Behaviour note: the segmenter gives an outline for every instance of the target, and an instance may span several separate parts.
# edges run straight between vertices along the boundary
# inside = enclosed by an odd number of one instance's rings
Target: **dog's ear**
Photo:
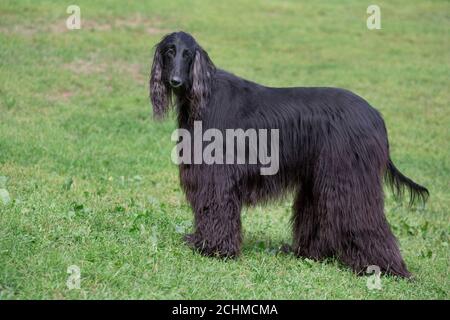
[[[215,69],[214,65],[210,59],[207,53],[201,48],[197,48],[195,54],[191,68],[191,89],[190,96],[192,111],[191,109],[192,114],[191,115],[193,119],[199,119],[202,109],[205,107],[210,95],[211,91],[211,83],[212,75]]]
[[[150,86],[149,84],[151,102],[153,106],[153,113],[155,118],[160,119],[164,117],[168,110],[171,102],[171,93],[170,88],[163,80],[163,59],[161,49],[161,44],[158,44],[155,49],[153,61],[150,78]]]

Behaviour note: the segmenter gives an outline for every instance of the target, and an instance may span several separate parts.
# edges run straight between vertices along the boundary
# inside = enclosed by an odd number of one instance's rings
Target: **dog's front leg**
[[[230,257],[234,257],[239,254],[242,240],[240,212],[241,212],[241,204],[238,194],[234,192],[228,191],[224,188],[219,188],[216,184],[208,190],[196,195],[196,203],[193,205],[195,213],[195,231],[185,237],[186,242],[201,253],[208,256]]]

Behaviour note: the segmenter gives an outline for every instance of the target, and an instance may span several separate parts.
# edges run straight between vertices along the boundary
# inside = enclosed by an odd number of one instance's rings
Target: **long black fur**
[[[377,265],[386,273],[403,277],[410,276],[384,214],[383,176],[400,197],[405,186],[411,191],[411,201],[421,198],[424,202],[428,196],[428,190],[400,173],[390,159],[387,132],[381,115],[362,98],[347,90],[321,87],[273,88],[245,80],[223,70],[217,69],[192,36],[183,32],[166,35],[156,47],[150,82],[150,94],[155,116],[161,117],[169,110],[172,94],[176,100],[179,127],[193,132],[193,121],[200,120],[204,130],[211,128],[224,129],[279,129],[280,141],[279,155],[281,168],[276,175],[264,176],[260,174],[260,165],[180,164],[181,184],[195,213],[195,232],[185,237],[188,244],[206,255],[233,257],[240,253],[242,234],[240,214],[243,206],[269,201],[290,191],[295,193],[292,218],[293,238],[292,249],[296,255],[318,260],[334,256],[360,274],[370,265]],[[182,75],[183,84],[176,88],[171,87],[170,80],[175,71]]]

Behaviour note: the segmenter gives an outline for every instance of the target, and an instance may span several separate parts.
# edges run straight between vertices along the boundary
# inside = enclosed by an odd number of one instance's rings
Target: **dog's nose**
[[[170,85],[175,88],[180,86],[182,83],[182,82],[181,78],[177,76],[173,76],[170,80]]]

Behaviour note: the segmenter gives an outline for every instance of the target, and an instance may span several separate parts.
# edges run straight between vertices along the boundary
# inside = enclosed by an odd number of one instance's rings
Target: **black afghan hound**
[[[186,243],[205,255],[232,257],[239,255],[242,239],[242,231],[240,215],[242,206],[268,201],[291,191],[295,192],[292,221],[293,233],[292,251],[298,256],[319,260],[334,256],[358,273],[362,272],[370,265],[376,265],[385,273],[405,277],[410,276],[384,214],[383,177],[390,184],[396,196],[401,196],[405,187],[409,189],[412,202],[419,198],[425,202],[429,194],[426,188],[417,184],[400,172],[390,159],[387,133],[382,116],[361,97],[343,89],[319,87],[287,88],[271,88],[251,82],[216,68],[206,53],[191,35],[183,32],[167,34],[156,47],[150,78],[150,94],[155,117],[162,118],[169,108],[174,96],[179,127],[193,133],[195,121],[201,121],[203,130],[214,128],[223,131],[228,128],[237,129],[279,129],[279,172],[274,175],[260,175],[261,164],[180,164],[181,185],[195,213],[195,231],[185,237]]]

